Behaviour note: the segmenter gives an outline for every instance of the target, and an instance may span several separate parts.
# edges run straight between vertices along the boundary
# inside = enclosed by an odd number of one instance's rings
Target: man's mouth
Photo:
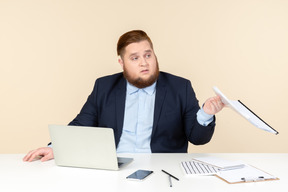
[[[143,70],[141,70],[141,73],[148,73],[150,71],[147,69]]]

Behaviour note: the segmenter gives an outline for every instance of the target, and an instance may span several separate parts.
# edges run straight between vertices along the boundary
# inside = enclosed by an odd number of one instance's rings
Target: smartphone
[[[130,175],[125,178],[131,180],[136,180],[141,181],[143,180],[153,173],[153,171],[147,170],[138,170],[136,171]]]

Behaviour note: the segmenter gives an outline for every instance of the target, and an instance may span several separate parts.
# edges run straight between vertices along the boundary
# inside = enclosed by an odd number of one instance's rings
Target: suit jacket
[[[196,145],[200,145],[209,142],[213,135],[215,124],[215,119],[207,126],[200,125],[197,120],[196,115],[199,109],[198,101],[195,96],[193,89],[189,80],[166,73],[160,72],[156,87],[155,105],[153,125],[150,145],[152,153],[161,153],[174,152],[176,153],[187,152],[188,145],[188,141]],[[80,112],[77,116],[69,125],[104,127],[113,128],[116,146],[118,146],[122,132],[123,126],[125,105],[126,89],[127,82],[122,73],[118,73],[113,75],[102,77],[96,80],[94,88]]]

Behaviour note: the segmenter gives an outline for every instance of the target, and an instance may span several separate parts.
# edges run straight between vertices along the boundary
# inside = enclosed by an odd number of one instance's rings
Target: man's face
[[[145,40],[137,43],[132,43],[128,45],[125,49],[123,56],[119,59],[119,62],[123,69],[123,73],[128,82],[135,86],[139,88],[143,88],[151,85],[157,80],[159,73],[159,69],[157,59],[152,48],[151,47],[148,41]]]

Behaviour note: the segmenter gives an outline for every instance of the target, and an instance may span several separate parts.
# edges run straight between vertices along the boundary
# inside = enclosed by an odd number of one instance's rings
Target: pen
[[[180,180],[176,177],[165,171],[163,169],[162,172],[166,173],[166,174],[175,179],[179,181]]]
[[[172,187],[172,185],[171,176],[168,176],[169,180],[170,187]]]

